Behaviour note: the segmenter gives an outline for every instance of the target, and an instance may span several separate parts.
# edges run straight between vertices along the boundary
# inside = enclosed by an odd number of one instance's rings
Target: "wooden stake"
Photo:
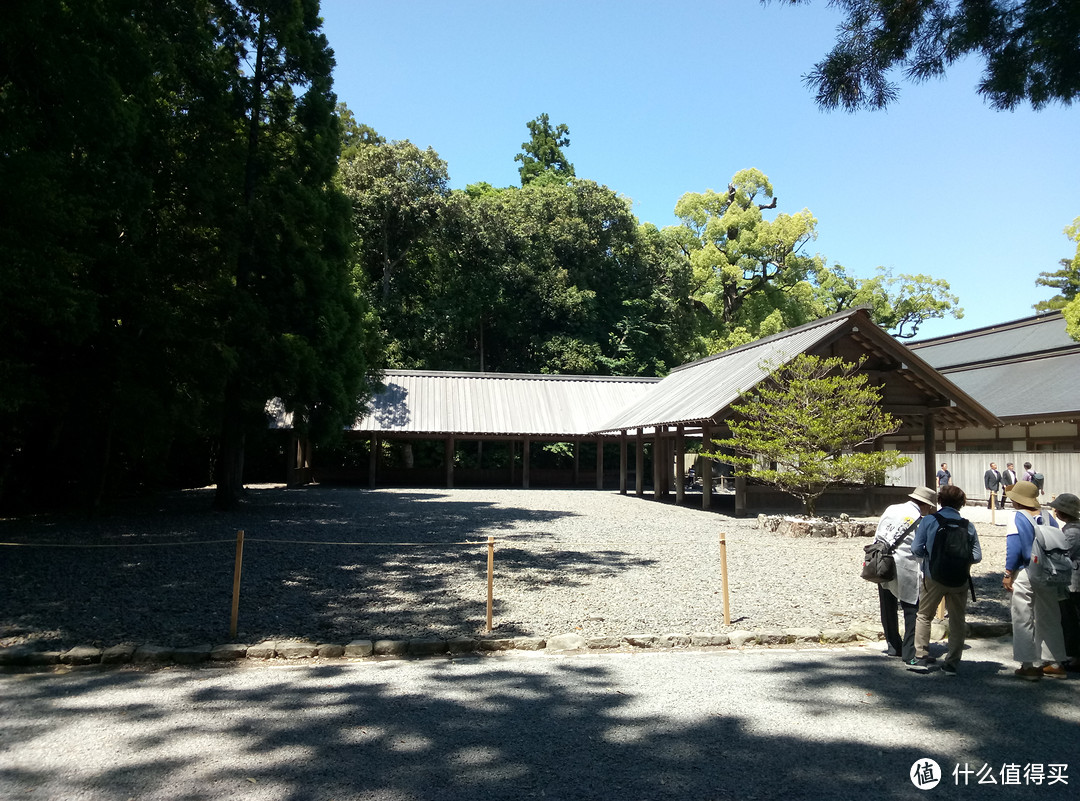
[[[721,562],[721,574],[723,590],[723,599],[724,625],[730,625],[731,620],[730,611],[730,602],[727,564],[726,541],[726,536],[722,531],[719,535],[719,539]]]
[[[488,536],[487,591],[487,605],[486,632],[489,633],[493,631],[493,578],[494,556],[494,536]]]
[[[238,530],[237,535],[233,589],[230,628],[230,638],[235,640],[237,636],[237,629],[239,596],[242,565],[244,530]]]

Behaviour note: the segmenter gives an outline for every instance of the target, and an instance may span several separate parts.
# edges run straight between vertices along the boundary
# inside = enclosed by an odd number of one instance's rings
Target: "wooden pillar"
[[[676,484],[675,489],[677,503],[682,504],[684,500],[686,478],[685,473],[685,453],[684,426],[680,425],[676,427],[675,444],[675,460],[676,464],[675,473],[675,480]]]
[[[530,488],[530,465],[531,443],[531,439],[525,436],[523,443],[522,487],[526,489]]]
[[[620,460],[620,482],[619,486],[620,494],[627,495],[628,472],[627,435],[626,429],[620,431],[619,438]]]
[[[448,436],[444,442],[444,458],[446,474],[446,488],[453,488],[454,484],[454,459],[455,441],[453,436]]]
[[[747,509],[746,484],[746,480],[745,476],[736,476],[734,481],[735,487],[735,514],[740,517],[745,516]]]
[[[516,482],[516,441],[511,439],[509,442],[509,459],[510,467],[509,486],[514,486]]]
[[[579,483],[580,471],[580,440],[575,439],[573,443],[573,475],[572,479],[574,488],[577,488]]]
[[[644,446],[643,429],[639,427],[636,431],[635,445],[636,449],[635,458],[636,473],[635,478],[635,494],[640,497],[643,496],[644,488]]]
[[[712,467],[713,460],[703,456],[701,460],[702,498],[702,508],[707,509],[711,508],[711,504],[713,473]],[[702,425],[702,449],[704,453],[712,450],[712,443],[711,438],[712,428],[710,423],[707,422]]]
[[[928,408],[923,418],[924,424],[924,486],[936,490],[936,472],[935,425],[934,412]]]
[[[369,475],[368,484],[369,488],[373,489],[377,487],[378,467],[379,463],[380,441],[377,434],[372,433],[369,444]]]
[[[653,479],[653,495],[654,499],[660,499],[664,493],[664,466],[662,432],[661,427],[654,427],[653,446],[653,463],[652,467]]]
[[[601,436],[596,438],[596,490],[603,490],[604,486],[604,438]]]

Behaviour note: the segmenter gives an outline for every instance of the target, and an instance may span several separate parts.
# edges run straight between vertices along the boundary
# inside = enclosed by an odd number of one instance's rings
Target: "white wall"
[[[1029,452],[1000,453],[988,452],[971,453],[948,452],[936,454],[934,473],[942,461],[947,463],[955,484],[965,491],[970,501],[988,497],[984,485],[983,476],[991,461],[995,462],[1000,470],[1004,470],[1006,463],[1012,461],[1020,477],[1024,471],[1022,466],[1025,461],[1031,462],[1035,470],[1042,473],[1045,478],[1043,500],[1047,501],[1055,495],[1066,491],[1080,495],[1080,452],[1037,453]],[[913,458],[910,464],[888,475],[886,483],[890,485],[907,486],[922,486],[924,479],[922,454],[904,454]]]

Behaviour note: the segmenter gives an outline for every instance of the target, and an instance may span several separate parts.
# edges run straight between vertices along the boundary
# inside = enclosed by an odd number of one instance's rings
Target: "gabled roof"
[[[597,431],[604,432],[643,427],[689,425],[720,421],[739,397],[762,381],[772,369],[791,360],[800,353],[823,353],[829,346],[847,338],[857,352],[875,355],[877,372],[901,377],[900,383],[894,378],[894,389],[901,384],[906,396],[917,396],[917,404],[905,399],[904,407],[933,407],[939,425],[960,426],[966,425],[993,426],[1000,421],[965,392],[940,375],[924,361],[872,322],[865,308],[861,307],[825,318],[677,368],[640,401],[610,417]],[[890,404],[887,388],[884,400],[887,409]]]
[[[1056,311],[957,334],[910,343],[910,348],[966,392],[979,398],[980,402],[1000,418],[1031,421],[1072,419],[1080,415],[1080,387],[1074,377],[1080,374],[1080,344],[1067,334],[1065,321],[1060,311]]]
[[[371,400],[369,413],[358,420],[350,430],[385,434],[576,436],[591,433],[614,410],[635,402],[657,384],[658,378],[644,378],[393,370],[384,373],[383,387]]]

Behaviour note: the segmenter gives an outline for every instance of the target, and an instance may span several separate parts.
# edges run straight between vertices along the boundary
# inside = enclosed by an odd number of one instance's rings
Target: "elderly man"
[[[997,496],[1002,486],[1002,475],[999,471],[995,463],[991,462],[988,469],[984,474],[984,485],[987,490],[989,495],[988,504],[988,509],[1002,509],[1003,505],[1002,500]]]
[[[892,580],[878,585],[880,617],[890,656],[901,656],[906,664],[915,660],[915,634],[919,592],[919,565],[911,552],[912,537],[920,519],[936,509],[936,494],[931,488],[921,487],[913,491],[906,502],[889,506],[880,518],[874,538],[896,548],[893,554],[897,574]],[[904,613],[904,636],[902,642],[899,633],[897,606],[898,602]]]

